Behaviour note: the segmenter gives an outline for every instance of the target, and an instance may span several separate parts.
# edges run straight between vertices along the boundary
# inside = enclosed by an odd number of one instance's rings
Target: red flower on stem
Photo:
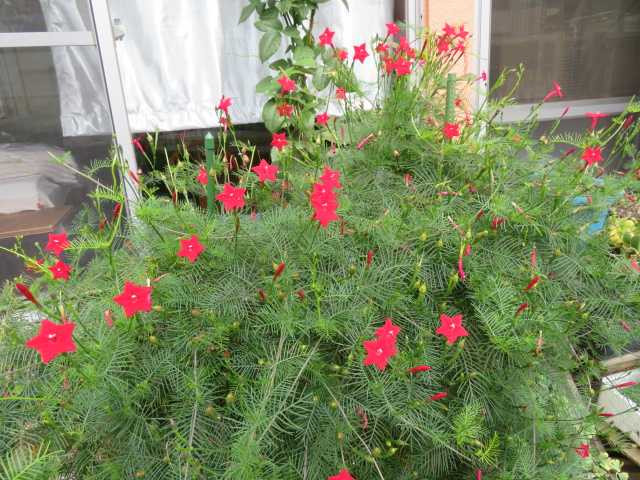
[[[67,235],[65,232],[57,234],[50,233],[48,236],[48,242],[46,246],[45,245],[45,250],[51,252],[56,256],[60,256],[60,254],[70,246]]]
[[[336,89],[336,99],[341,100],[346,100],[346,90],[343,88],[339,87],[337,88]]]
[[[180,248],[176,256],[187,258],[191,263],[194,263],[198,257],[204,250],[204,246],[200,243],[198,238],[196,235],[192,235],[190,239],[180,239]]]
[[[336,212],[337,206],[337,202],[333,204],[329,202],[325,202],[314,207],[314,219],[317,220],[322,228],[326,228],[330,222],[340,220],[340,218]]]
[[[364,42],[363,44],[354,46],[354,61],[358,60],[362,63],[364,63],[365,59],[369,56],[369,54],[366,50],[366,45]]]
[[[411,67],[412,63],[408,60],[402,58],[398,58],[393,64],[393,68],[397,76],[402,76],[411,74]]]
[[[400,27],[399,29],[398,25],[393,22],[391,22],[386,24],[387,32],[387,36],[392,36],[398,34],[400,31]]]
[[[70,278],[71,267],[63,262],[59,260],[53,266],[49,267],[49,269],[53,275],[53,279],[62,279],[66,281]]]
[[[319,125],[326,126],[330,118],[327,112],[324,112],[315,116],[315,122]]]
[[[601,148],[599,145],[594,147],[587,147],[583,152],[581,159],[585,161],[585,167],[593,165],[602,161]]]
[[[280,84],[281,88],[281,93],[284,94],[290,93],[296,90],[296,83],[286,75],[283,75],[276,81]]]
[[[452,139],[460,136],[460,127],[458,124],[446,122],[442,130],[444,135],[447,139]]]
[[[630,263],[632,269],[640,273],[640,265],[639,265],[637,260],[636,259],[632,259]]]
[[[401,329],[399,326],[393,324],[392,318],[386,317],[384,325],[376,330],[375,334],[376,334],[377,338],[382,339],[387,339],[391,341],[395,342],[399,333]]]
[[[533,278],[528,284],[525,288],[524,291],[526,292],[534,288],[538,283],[540,279],[540,276],[535,275]]]
[[[263,183],[267,181],[275,182],[277,178],[276,177],[279,170],[278,166],[269,163],[265,160],[261,159],[260,163],[256,166],[251,169],[258,177],[259,181]]]
[[[286,137],[286,133],[273,133],[272,138],[271,145],[272,147],[278,149],[276,150],[282,151],[288,144],[287,138]]]
[[[116,203],[113,210],[112,215],[112,221],[116,220],[119,216],[120,215],[122,206],[121,203]]]
[[[152,298],[151,300],[152,287],[139,285],[128,281],[126,281],[122,293],[113,297],[113,300],[123,308],[126,317],[130,317],[138,312],[150,312],[152,308]]]
[[[482,480],[483,475],[482,470],[478,469],[476,471],[476,480]]]
[[[493,217],[491,224],[491,228],[494,230],[498,230],[496,229],[501,225],[505,223],[505,219],[502,217]]]
[[[223,95],[217,107],[220,111],[224,112],[227,115],[229,115],[228,108],[231,106],[232,102],[231,98],[228,98]]]
[[[26,285],[21,283],[16,283],[16,288],[21,294],[25,299],[37,306],[41,305],[39,303]]]
[[[333,38],[335,34],[335,32],[331,30],[328,27],[320,34],[319,39],[319,45],[322,46],[332,46],[333,42]]]
[[[437,401],[446,398],[448,395],[448,393],[446,392],[439,392],[429,397],[431,401]]]
[[[464,25],[460,25],[458,33],[456,34],[458,38],[462,39],[460,40],[465,40],[469,34],[471,32],[466,31],[464,27]]]
[[[438,39],[437,44],[437,50],[439,54],[443,54],[448,52],[450,47],[450,43],[447,37],[443,36]]]
[[[532,249],[530,256],[530,263],[532,268],[535,269],[537,268],[537,250],[535,246]]]
[[[336,475],[328,477],[328,479],[326,480],[355,480],[355,478],[350,475],[349,471],[345,468],[345,469],[340,470],[340,472]]]
[[[585,116],[591,119],[591,124],[590,129],[593,131],[596,127],[599,119],[606,118],[608,115],[598,112],[586,112]]]
[[[564,94],[559,84],[555,81],[553,81],[553,86],[551,90],[547,93],[543,99],[543,103],[550,99],[555,97],[562,98],[564,97]]]
[[[363,365],[367,366],[370,365],[375,365],[380,371],[384,371],[389,361],[389,359],[397,354],[397,349],[395,339],[383,338],[377,338],[373,340],[364,341],[363,345],[367,353],[367,355],[363,361]]]
[[[75,323],[69,322],[58,324],[51,322],[45,318],[41,323],[40,328],[37,335],[26,342],[26,347],[37,350],[43,363],[47,364],[52,360],[63,353],[76,351],[76,346],[73,340],[72,335],[75,327]]]
[[[226,211],[234,210],[239,209],[245,206],[245,202],[244,197],[246,190],[243,188],[233,186],[229,183],[225,183],[223,187],[223,191],[216,196],[217,200],[223,203],[224,209]]]
[[[418,365],[407,370],[408,372],[409,373],[413,375],[417,373],[424,372],[432,370],[432,367],[427,365]]]
[[[204,186],[208,184],[209,178],[208,173],[205,167],[204,166],[200,166],[199,171],[197,178],[197,180],[200,184]]]
[[[344,62],[348,57],[348,52],[344,49],[337,49],[336,51],[336,55],[340,61]]]
[[[582,458],[588,458],[590,455],[590,448],[588,444],[586,443],[582,443],[579,447],[575,448],[576,453]]]
[[[462,314],[457,314],[452,317],[450,317],[444,314],[440,314],[440,321],[441,325],[437,328],[436,333],[442,335],[446,338],[449,345],[453,344],[460,337],[468,337],[468,331],[462,326],[463,316]]]
[[[599,413],[599,416],[607,418],[615,416],[615,414],[610,412],[601,412],[603,413]]]

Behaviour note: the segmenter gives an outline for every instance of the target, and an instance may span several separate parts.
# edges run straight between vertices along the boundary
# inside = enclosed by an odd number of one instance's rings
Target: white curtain
[[[255,84],[269,72],[262,65],[257,55],[260,33],[253,26],[253,18],[238,26],[240,12],[246,0],[110,0],[112,16],[119,21],[124,33],[123,39],[117,42],[118,55],[132,131],[171,131],[216,126],[217,120],[214,109],[222,95],[233,98],[231,113],[235,123],[259,122],[264,97],[255,94]],[[64,135],[84,135],[110,131],[96,91],[103,91],[102,82],[94,51],[88,47],[59,49],[54,55],[60,91]],[[336,31],[334,43],[353,52],[353,45],[366,42],[376,33],[385,33],[384,24],[392,20],[394,0],[349,0],[349,12],[340,0],[334,0],[321,6],[315,28],[317,34],[327,26]],[[82,0],[41,0],[49,29],[91,29],[91,24]],[[373,82],[376,78],[373,61],[370,57],[365,64],[355,66],[359,78]]]

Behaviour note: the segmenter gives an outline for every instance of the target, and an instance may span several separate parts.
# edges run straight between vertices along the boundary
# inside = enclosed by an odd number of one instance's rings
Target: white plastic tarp
[[[110,0],[111,14],[124,32],[124,37],[116,43],[130,124],[133,131],[175,131],[216,126],[217,119],[214,108],[222,95],[233,98],[232,117],[235,123],[259,122],[264,97],[255,94],[255,84],[269,72],[261,63],[257,55],[260,33],[253,26],[253,18],[238,26],[238,18],[246,0]],[[104,104],[103,85],[95,51],[87,47],[55,48],[54,57],[60,92],[63,132],[65,136],[98,134],[111,131]],[[334,0],[322,5],[316,19],[316,35],[327,26],[336,31],[334,44],[345,47],[352,54],[354,45],[366,42],[376,33],[385,33],[384,24],[392,20],[394,0],[349,0],[349,11],[340,0]],[[49,30],[92,29],[85,0],[41,0]],[[361,80],[375,82],[376,74],[373,61],[370,57],[364,65],[356,64],[356,72]]]

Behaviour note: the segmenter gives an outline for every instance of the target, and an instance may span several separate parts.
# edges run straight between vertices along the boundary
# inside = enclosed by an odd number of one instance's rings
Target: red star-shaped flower
[[[59,234],[54,234],[52,233],[48,235],[48,242],[46,246],[45,245],[45,250],[53,253],[54,255],[58,256],[71,245],[68,240],[67,234],[63,232]]]
[[[274,133],[272,136],[271,146],[281,151],[288,145],[288,142],[286,138],[286,133]]]
[[[347,469],[343,469],[336,475],[328,477],[328,479],[326,480],[355,480],[355,478],[351,476],[348,470]]]
[[[446,21],[442,30],[446,36],[454,37],[457,35],[455,26],[449,25]]]
[[[411,62],[402,58],[398,58],[394,63],[393,67],[397,76],[409,75],[411,72]]]
[[[37,335],[26,342],[26,347],[34,349],[39,352],[42,362],[46,364],[61,354],[67,352],[76,352],[76,346],[73,340],[72,335],[75,327],[75,323],[69,322],[62,324],[51,323],[48,319],[44,319],[41,324]]]
[[[151,311],[152,306],[151,297],[152,287],[138,285],[128,281],[126,281],[122,293],[113,297],[113,300],[120,305],[121,305],[125,313],[126,317],[130,317],[139,311],[146,312]]]
[[[377,338],[373,340],[364,341],[363,345],[367,353],[367,355],[363,361],[364,366],[374,365],[381,371],[385,370],[390,358],[397,354],[397,349],[395,340],[390,340],[387,338]]]
[[[198,257],[204,250],[204,246],[200,243],[198,238],[196,235],[192,235],[190,239],[180,239],[180,248],[176,256],[188,258],[191,263],[195,262]]]
[[[326,126],[330,118],[327,112],[323,112],[323,113],[316,115],[315,120],[317,124],[322,126]]]
[[[348,57],[348,53],[346,50],[342,49],[337,49],[336,51],[336,55],[340,61],[344,62]]]
[[[465,30],[464,25],[461,25],[457,34],[457,36],[464,41],[469,34],[469,32]]]
[[[446,392],[439,392],[429,397],[431,401],[437,401],[446,398],[448,395],[448,393]]]
[[[586,112],[585,116],[591,119],[591,125],[590,129],[594,131],[596,127],[599,119],[606,118],[607,116],[608,115],[598,112]]]
[[[287,76],[283,75],[276,81],[280,84],[281,88],[281,93],[286,94],[292,92],[296,90],[296,83]]]
[[[48,268],[52,273],[54,279],[58,279],[69,280],[71,270],[70,266],[59,260],[52,266]]]
[[[332,170],[329,166],[325,165],[323,170],[323,174],[319,177],[323,184],[328,188],[334,188],[338,189],[342,188],[340,181],[340,172],[337,170]]]
[[[586,166],[590,166],[600,162],[603,160],[601,153],[601,146],[597,146],[593,147],[586,147],[580,159],[585,160]]]
[[[231,98],[228,98],[223,95],[219,103],[217,108],[222,111],[226,114],[229,115],[228,108],[231,106],[232,102]]]
[[[393,324],[392,319],[387,317],[385,321],[384,325],[376,330],[376,336],[380,339],[387,339],[391,341],[396,341],[397,336],[401,329],[399,326]]]
[[[261,159],[260,163],[256,166],[251,169],[251,170],[258,175],[259,181],[263,183],[266,181],[275,182],[276,180],[276,176],[279,170],[278,166],[270,164],[263,159]]]
[[[334,31],[331,31],[328,27],[320,34],[319,39],[319,45],[322,46],[331,46],[333,42],[333,37],[335,33]]]
[[[545,96],[543,100],[544,101],[546,101],[554,97],[563,98],[564,94],[559,84],[555,81],[553,81],[553,87]]]
[[[588,458],[590,455],[590,448],[588,444],[583,442],[580,446],[575,449],[576,453],[582,458]]]
[[[203,185],[207,185],[209,180],[207,171],[204,166],[200,166],[199,172],[197,177],[197,181]]]
[[[450,47],[450,43],[447,37],[443,36],[442,36],[438,38],[437,46],[437,50],[440,54],[448,52]]]
[[[229,210],[239,209],[245,206],[245,202],[244,197],[246,190],[243,188],[235,187],[229,183],[225,183],[223,187],[223,191],[216,196],[217,200],[223,203],[225,211],[231,211]]]
[[[461,313],[451,317],[441,313],[440,318],[441,326],[437,328],[436,333],[445,336],[448,344],[453,344],[460,337],[464,337],[468,336],[468,332],[462,325],[463,317]]]
[[[400,31],[400,27],[399,29],[398,25],[393,22],[391,22],[386,24],[387,32],[388,37],[389,36],[397,35]]]
[[[458,124],[446,122],[443,128],[443,132],[444,136],[448,139],[452,139],[460,136],[460,127]]]
[[[293,112],[293,108],[292,104],[284,103],[279,105],[276,108],[277,111],[279,116],[283,117],[290,118]]]
[[[336,99],[341,100],[346,100],[346,90],[343,88],[339,87],[337,88],[336,89]]]
[[[358,60],[362,63],[364,63],[365,59],[369,56],[369,54],[366,50],[366,45],[364,42],[363,44],[354,46],[354,61]]]
[[[318,221],[322,228],[327,228],[330,222],[339,220],[340,218],[336,212],[337,204],[333,204],[329,202],[325,202],[314,207],[314,219]]]

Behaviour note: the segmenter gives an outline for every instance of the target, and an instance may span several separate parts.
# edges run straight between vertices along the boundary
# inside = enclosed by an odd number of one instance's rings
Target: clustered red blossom
[[[395,356],[398,352],[397,347],[397,336],[400,331],[400,326],[394,325],[391,318],[385,318],[385,324],[376,330],[376,338],[373,340],[367,340],[362,343],[368,355],[363,359],[363,365],[367,366],[372,365],[376,366],[380,371],[384,371],[391,357]]]
[[[457,53],[464,54],[466,47],[466,40],[469,34],[465,29],[463,24],[458,28],[447,23],[446,23],[442,30],[443,33],[437,38],[436,48],[440,55],[451,55]]]
[[[314,220],[317,220],[322,228],[326,228],[330,222],[339,220],[340,218],[336,213],[339,206],[336,193],[333,189],[339,189],[343,186],[340,183],[340,174],[338,170],[333,170],[329,167],[325,165],[323,173],[319,178],[320,180],[313,185],[310,200],[311,205],[314,211]]]

